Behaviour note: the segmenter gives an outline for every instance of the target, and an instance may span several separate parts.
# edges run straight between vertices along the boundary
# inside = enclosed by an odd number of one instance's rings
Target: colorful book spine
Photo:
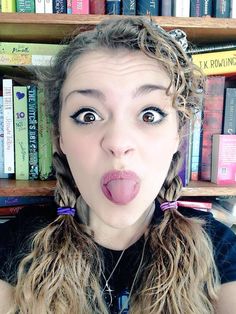
[[[44,0],[35,0],[35,12],[38,13],[45,13],[45,4]]]
[[[105,14],[105,0],[90,0],[90,14],[94,14],[103,15]]]
[[[158,0],[140,0],[138,1],[137,2],[137,15],[148,15],[155,16],[159,15],[159,11],[160,1]]]
[[[28,97],[28,122],[29,144],[29,180],[33,180],[38,179],[39,174],[38,159],[38,119],[37,110],[38,112],[37,103],[37,93],[36,86],[34,85],[29,85],[28,87],[27,85]]]
[[[236,0],[231,0],[230,15],[231,18],[236,18]]]
[[[67,0],[53,0],[53,13],[59,14],[63,14],[67,13]]]
[[[190,15],[190,0],[174,0],[173,3],[173,16],[180,17],[189,17]]]
[[[8,178],[8,174],[4,172],[4,123],[3,118],[4,120],[3,113],[3,96],[0,96],[0,178]]]
[[[67,14],[72,14],[72,0],[67,0]]]
[[[201,10],[201,0],[191,0],[190,5],[190,16],[193,17],[200,17],[202,16],[201,13],[202,15]]]
[[[7,173],[13,173],[15,172],[15,168],[14,147],[14,130],[13,109],[13,83],[12,79],[3,79],[2,83],[3,85],[3,99],[4,121],[4,172]]]
[[[28,134],[28,117],[27,102],[28,104],[27,97],[27,86],[13,86],[14,108],[14,124],[15,146],[15,176],[16,180],[29,180],[29,157]]]
[[[224,51],[212,52],[192,55],[192,59],[194,64],[200,67],[203,72],[207,75],[217,75],[235,73],[236,71],[236,50],[234,49],[235,50]]]
[[[120,15],[121,13],[121,0],[106,0],[106,10],[105,8],[106,14],[111,15]]]
[[[224,111],[223,128],[223,134],[236,134],[236,88],[226,88],[225,97]]]
[[[16,0],[16,11],[20,13],[34,13],[35,11],[35,0]]]
[[[14,0],[1,0],[1,8],[2,12],[6,13],[7,12],[16,12],[16,1]]]
[[[172,0],[164,0],[166,1],[162,1],[161,4],[161,15],[164,16],[172,16]]]
[[[30,43],[10,42],[0,42],[0,56],[3,54],[25,55],[54,55],[58,53],[64,45],[52,44],[34,43]]]
[[[34,204],[43,204],[48,203],[53,201],[53,196],[0,196],[0,209],[1,207],[12,206],[31,205]]]
[[[201,0],[201,16],[212,16],[213,14],[213,0]]]
[[[72,14],[89,14],[89,0],[72,0]]]
[[[45,0],[45,4],[44,2],[45,8],[45,13],[53,13],[53,0]]]
[[[133,16],[131,15],[136,15],[136,0],[123,0],[122,9],[122,14],[124,15],[128,15]]]
[[[211,76],[207,77],[206,84],[204,99],[202,136],[201,151],[200,175],[200,179],[206,181],[210,181],[211,177],[211,165],[212,143],[212,138],[213,134],[220,134],[222,130],[223,118],[224,89],[225,83],[225,76]]]
[[[215,0],[213,3],[213,16],[219,18],[229,18],[230,16],[230,1],[228,0]]]
[[[46,180],[51,178],[53,174],[52,157],[52,149],[51,128],[51,124],[50,119],[47,113],[46,112],[44,92],[43,88],[39,83],[37,90],[38,115],[38,142],[39,164],[39,178],[42,180]]]
[[[236,183],[236,135],[229,135],[215,134],[213,135],[212,154],[212,168],[211,181],[219,185],[230,185]]]
[[[8,207],[0,207],[0,216],[14,216],[19,213],[19,211],[23,209],[25,207],[23,206],[10,206]]]

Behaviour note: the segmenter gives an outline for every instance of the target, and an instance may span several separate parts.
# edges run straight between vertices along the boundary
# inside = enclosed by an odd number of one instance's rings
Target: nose
[[[131,154],[135,149],[135,145],[134,140],[133,140],[131,135],[132,131],[120,123],[119,125],[114,126],[114,125],[106,130],[102,139],[101,144],[103,150],[114,157],[119,158]]]

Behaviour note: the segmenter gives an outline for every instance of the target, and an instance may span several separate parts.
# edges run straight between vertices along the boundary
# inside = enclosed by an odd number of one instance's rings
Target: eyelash
[[[86,108],[83,108],[77,111],[72,115],[70,117],[77,123],[83,125],[87,125],[97,121],[103,120],[102,119],[100,116],[94,109],[88,108],[84,107]],[[84,113],[93,113],[91,114],[95,115],[101,119],[97,120],[96,120],[88,122],[83,122],[82,120],[78,120],[79,115],[82,115]]]
[[[149,124],[153,124],[153,125],[161,123],[163,120],[168,114],[159,108],[160,107],[151,106],[149,107],[148,107],[142,110],[141,114],[143,115],[144,114],[148,112],[154,111],[160,115],[160,119],[157,120],[159,121],[151,122],[153,121],[149,122],[141,120],[144,122]]]

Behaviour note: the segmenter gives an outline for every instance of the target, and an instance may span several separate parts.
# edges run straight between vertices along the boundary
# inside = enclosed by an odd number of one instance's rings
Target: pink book
[[[229,185],[236,184],[236,135],[216,134],[218,135],[213,135],[212,152],[212,168],[211,181],[219,185]]]
[[[72,0],[72,14],[89,14],[89,0]]]

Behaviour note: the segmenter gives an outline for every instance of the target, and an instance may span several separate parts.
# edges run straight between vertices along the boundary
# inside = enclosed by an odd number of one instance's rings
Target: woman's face
[[[173,155],[178,148],[179,143],[177,114],[171,103],[171,97],[165,94],[170,81],[166,73],[156,61],[146,56],[141,52],[99,50],[82,55],[72,66],[63,87],[62,94],[62,107],[60,119],[60,145],[63,152],[67,157],[70,168],[79,190],[84,199],[90,208],[90,219],[117,228],[125,228],[133,225],[144,215],[156,197],[166,177]]]

